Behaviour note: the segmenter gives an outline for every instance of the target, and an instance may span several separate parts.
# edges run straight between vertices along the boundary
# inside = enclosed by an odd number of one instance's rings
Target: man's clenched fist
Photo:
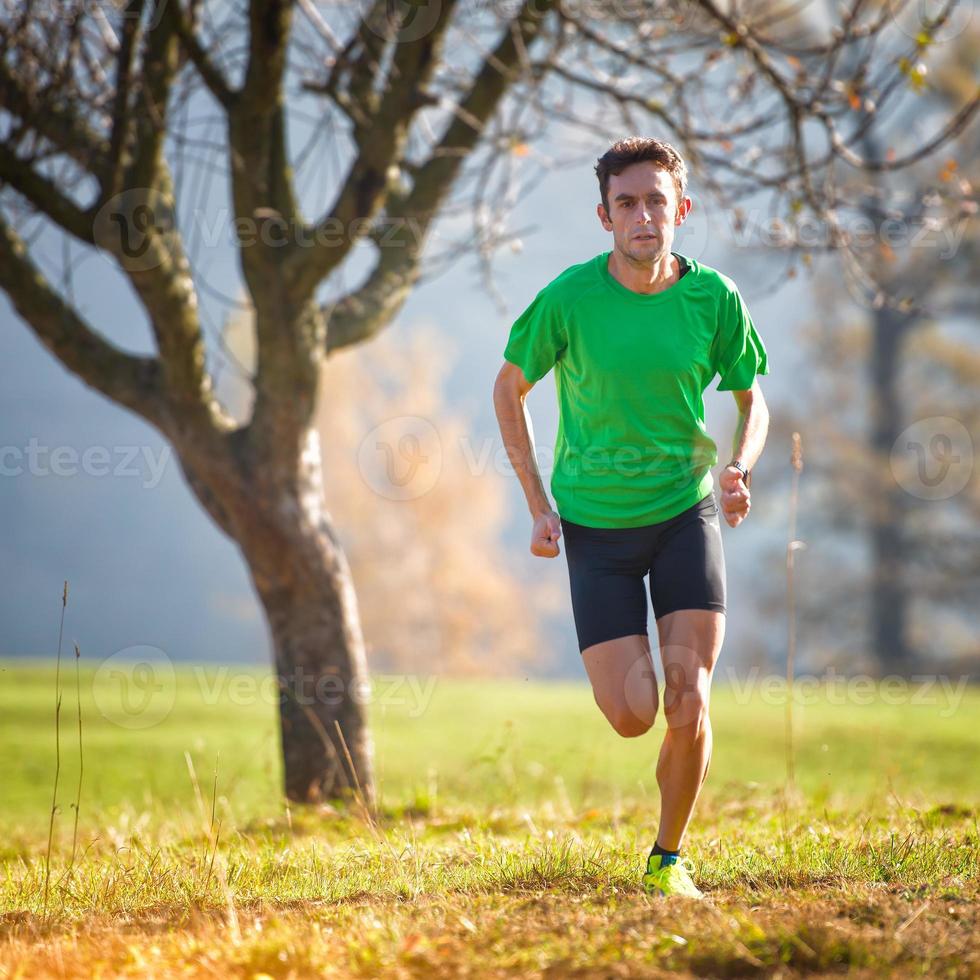
[[[751,506],[749,489],[744,482],[743,475],[737,468],[726,466],[721,472],[719,479],[721,490],[721,511],[729,526],[736,527],[747,517]]]
[[[560,553],[557,542],[561,535],[561,529],[559,515],[553,511],[536,517],[533,524],[530,550],[533,555],[544,557],[555,557]]]

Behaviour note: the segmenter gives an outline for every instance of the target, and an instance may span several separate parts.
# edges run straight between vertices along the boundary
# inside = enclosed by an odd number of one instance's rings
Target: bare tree
[[[500,209],[513,203],[534,162],[538,179],[552,167],[544,137],[560,131],[555,156],[572,157],[577,134],[590,161],[597,155],[596,138],[657,127],[676,142],[723,203],[765,191],[777,210],[839,224],[838,171],[894,171],[933,152],[970,122],[980,104],[975,93],[936,126],[928,141],[884,159],[865,159],[855,148],[883,110],[900,103],[955,3],[910,33],[903,2],[880,7],[854,0],[841,13],[707,0],[606,5],[548,0],[501,4],[448,0],[424,6],[383,0],[326,7],[311,0],[253,0],[232,4],[191,0],[64,1],[3,0],[0,22],[0,180],[4,183],[0,238],[0,282],[23,321],[66,367],[99,392],[147,420],[172,443],[190,488],[218,526],[238,544],[269,621],[284,698],[280,712],[287,795],[298,800],[347,796],[356,782],[373,801],[371,738],[354,688],[366,683],[364,642],[347,560],[323,501],[319,440],[314,423],[318,377],[333,351],[369,339],[392,321],[421,277],[474,248],[488,274],[493,250],[508,237]],[[240,424],[220,405],[210,373],[198,299],[204,286],[181,230],[171,151],[184,107],[201,98],[222,122],[219,140],[236,225],[256,233],[237,250],[241,277],[252,307],[257,354],[251,416]],[[154,356],[130,355],[109,342],[78,312],[68,291],[44,275],[31,227],[110,253],[138,298],[156,341]],[[348,149],[328,207],[312,220],[296,176],[308,149],[291,146],[288,106],[312,98],[332,149]],[[426,235],[437,216],[471,215],[475,231],[422,263]],[[361,285],[337,295],[336,282],[358,242],[374,243],[376,260]],[[344,697],[308,698],[325,680]],[[841,73],[847,52],[860,52],[857,71]]]

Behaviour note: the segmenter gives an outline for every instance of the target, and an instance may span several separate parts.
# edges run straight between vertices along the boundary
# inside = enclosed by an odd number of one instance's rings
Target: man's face
[[[678,202],[674,178],[652,161],[644,161],[627,167],[619,174],[610,175],[608,189],[609,213],[601,203],[597,207],[597,212],[604,229],[613,233],[615,250],[638,263],[648,264],[670,254],[676,228],[683,223],[693,206],[689,196]]]

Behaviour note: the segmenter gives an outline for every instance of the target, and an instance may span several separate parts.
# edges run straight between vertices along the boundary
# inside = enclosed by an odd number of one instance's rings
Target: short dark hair
[[[687,182],[687,167],[680,155],[672,145],[664,141],[649,137],[631,136],[617,141],[598,159],[595,171],[599,181],[602,204],[609,213],[608,188],[610,175],[619,175],[628,165],[652,160],[660,168],[672,176],[677,193],[678,203],[685,197]]]

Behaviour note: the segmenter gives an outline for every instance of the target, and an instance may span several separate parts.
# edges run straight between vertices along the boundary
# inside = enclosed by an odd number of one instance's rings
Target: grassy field
[[[906,690],[828,687],[808,691],[794,707],[797,790],[785,792],[784,709],[778,685],[716,686],[711,697],[715,744],[712,766],[686,845],[709,901],[663,903],[641,893],[638,877],[657,822],[654,765],[664,722],[643,738],[623,740],[604,722],[585,684],[377,678],[370,710],[375,736],[380,815],[373,823],[326,808],[286,807],[281,795],[275,711],[263,671],[228,667],[185,668],[150,690],[141,714],[120,703],[119,686],[105,668],[79,674],[84,761],[75,837],[79,765],[75,662],[62,663],[60,767],[50,873],[46,856],[55,770],[55,676],[53,666],[0,661],[0,831],[0,976],[546,976],[792,976],[804,974],[980,976],[978,803],[979,693],[915,685]]]

